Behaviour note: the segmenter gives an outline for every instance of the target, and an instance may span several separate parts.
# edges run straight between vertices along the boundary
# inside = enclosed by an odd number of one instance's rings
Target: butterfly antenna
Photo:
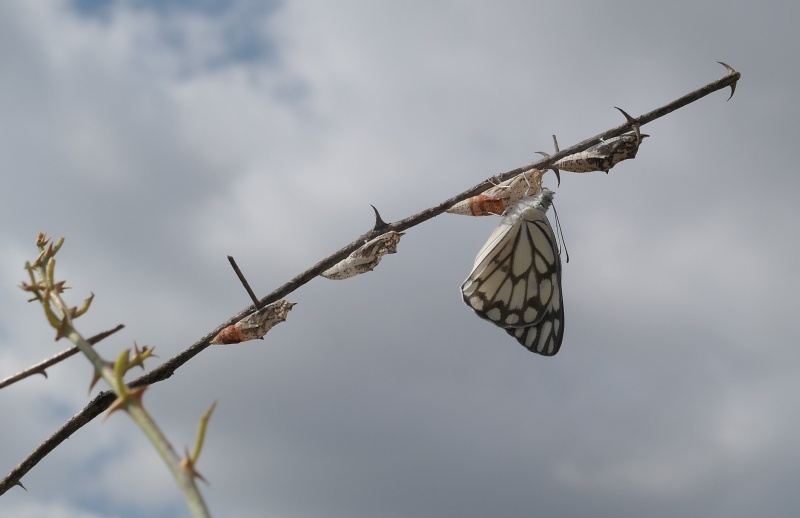
[[[559,236],[559,256],[561,253],[561,248],[562,244],[565,255],[565,262],[568,263],[569,261],[569,255],[564,237],[563,232],[558,215],[554,202],[552,206],[554,212],[555,218],[557,235]]]

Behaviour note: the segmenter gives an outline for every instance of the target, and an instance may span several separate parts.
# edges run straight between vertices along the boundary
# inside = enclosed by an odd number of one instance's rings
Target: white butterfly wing
[[[462,286],[462,295],[465,302],[480,316],[507,330],[529,349],[540,354],[551,355],[557,352],[563,336],[563,307],[561,295],[561,267],[554,234],[545,213],[551,202],[553,193],[546,189],[536,195],[525,199],[508,209],[503,219],[478,254],[472,271]]]
[[[555,355],[559,350],[563,339],[564,327],[564,316],[563,301],[559,282],[557,286],[557,296],[552,299],[550,307],[540,322],[532,326],[506,329],[507,333],[515,337],[524,346],[533,352],[547,356]]]

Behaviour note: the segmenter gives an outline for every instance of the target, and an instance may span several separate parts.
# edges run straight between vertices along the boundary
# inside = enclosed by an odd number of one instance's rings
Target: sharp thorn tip
[[[725,67],[729,74],[737,73],[736,72],[736,70],[734,69],[729,65],[723,62],[719,61],[718,62],[718,63]]]
[[[560,187],[560,171],[559,169],[555,167],[551,167],[552,170],[555,174],[557,178],[557,186]]]
[[[735,92],[736,85],[737,83],[735,82],[730,85],[731,91],[729,98],[726,101],[726,102],[730,100],[733,96]]]
[[[620,108],[615,106],[615,108],[621,112],[631,126],[637,138],[637,146],[640,144],[643,137],[640,131],[640,124],[631,116],[627,112]]]
[[[374,228],[377,229],[381,227],[386,226],[387,224],[381,217],[378,210],[374,205],[369,205],[372,207],[375,214],[376,221],[375,222]]]
[[[630,124],[633,125],[636,123],[635,119],[631,116],[624,110],[621,108],[615,106],[616,109],[619,110]]]
[[[718,63],[725,67],[728,73],[728,75],[731,75],[737,73],[737,72],[734,68],[727,64],[721,61],[718,61]],[[736,85],[736,81],[730,85],[731,90],[731,94],[727,100],[730,100],[733,96],[735,92]]]

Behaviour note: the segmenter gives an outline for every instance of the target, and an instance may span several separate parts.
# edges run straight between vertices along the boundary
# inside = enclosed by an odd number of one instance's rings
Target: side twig
[[[1,381],[0,382],[0,389],[12,384],[25,378],[36,374],[40,374],[47,377],[46,369],[78,353],[79,349],[75,346],[24,370]],[[87,339],[87,341],[93,346],[105,338],[124,328],[124,324],[119,324],[114,328],[100,333]]]
[[[235,260],[232,256],[228,255],[227,257],[234,271],[245,289],[253,302],[257,310],[264,306],[261,305],[252,289],[244,276]]]

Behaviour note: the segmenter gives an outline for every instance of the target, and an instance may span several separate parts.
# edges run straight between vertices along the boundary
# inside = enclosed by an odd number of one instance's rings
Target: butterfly
[[[473,268],[461,287],[463,301],[481,317],[504,329],[532,352],[547,356],[555,355],[560,350],[564,329],[564,314],[561,284],[561,263],[554,232],[545,214],[552,203],[553,192],[544,187],[540,192],[521,200],[507,209],[501,221],[477,255]]]

